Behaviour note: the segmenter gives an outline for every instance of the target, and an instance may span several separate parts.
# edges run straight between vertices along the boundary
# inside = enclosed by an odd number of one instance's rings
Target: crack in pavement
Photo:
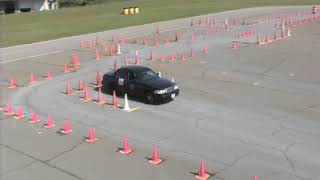
[[[0,176],[4,176],[9,174],[12,173],[16,172],[20,170],[22,170],[32,165],[37,162],[39,161],[36,160],[34,160],[29,163],[21,167],[20,167],[6,171],[2,173],[0,173]]]
[[[298,142],[292,143],[288,145],[288,146],[283,149],[280,149],[276,147],[272,146],[266,146],[256,143],[251,143],[238,137],[229,137],[243,143],[247,145],[260,147],[260,148],[264,149],[269,148],[279,152],[282,154],[289,165],[291,169],[293,172],[297,172],[297,170],[294,163],[287,154],[287,151],[295,145],[299,143]],[[200,127],[199,125],[199,121],[201,121],[201,119],[197,119],[195,124],[196,128],[208,134],[212,134],[213,133],[205,129]],[[231,163],[231,165],[227,165],[227,167],[225,168],[231,167],[243,158],[248,156],[248,152],[247,154],[243,155],[244,157],[238,160],[236,159],[238,158],[234,159],[238,161]],[[217,134],[216,132],[215,134]]]
[[[59,167],[53,165],[48,162],[35,157],[22,151],[21,151],[10,146],[9,145],[1,144],[3,146],[13,151],[28,157],[34,160],[34,161],[39,162],[47,166],[57,170],[61,172],[70,176],[79,180],[84,180],[84,179],[78,176],[77,175],[70,172]]]
[[[224,168],[219,171],[216,172],[216,174],[220,174],[227,170],[228,169],[232,168],[234,166],[239,162],[249,156],[250,156],[250,152],[252,152],[250,151],[246,153],[245,153],[242,155],[235,157],[233,161],[225,166]]]
[[[72,151],[81,145],[86,141],[82,140],[81,142],[75,145],[69,149],[61,152],[61,153],[58,154],[46,160],[45,162],[49,163],[51,161],[64,155],[67,153],[71,152]]]

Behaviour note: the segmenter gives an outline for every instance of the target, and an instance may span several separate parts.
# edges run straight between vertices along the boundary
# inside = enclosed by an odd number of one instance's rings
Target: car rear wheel
[[[152,93],[151,92],[147,92],[145,95],[145,97],[146,103],[150,104],[154,104],[154,98]]]

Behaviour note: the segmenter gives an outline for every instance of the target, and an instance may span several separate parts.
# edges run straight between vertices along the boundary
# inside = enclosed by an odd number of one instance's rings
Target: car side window
[[[117,71],[116,77],[120,79],[127,79],[127,75],[128,77],[127,72],[127,71],[123,69],[121,69]]]
[[[128,80],[130,80],[130,81],[135,79],[136,77],[134,73],[133,72],[129,72],[128,75]]]

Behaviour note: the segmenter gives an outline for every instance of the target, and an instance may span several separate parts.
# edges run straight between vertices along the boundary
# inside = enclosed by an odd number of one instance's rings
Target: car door
[[[125,79],[129,78],[128,77],[128,71],[125,69],[119,69],[116,73],[115,79],[116,81],[116,90],[122,93],[125,92]]]
[[[134,73],[130,71],[127,71],[127,74],[125,79],[124,80],[124,88],[125,92],[129,94],[130,95],[135,95],[137,93],[136,90],[136,83],[135,79],[136,77]]]

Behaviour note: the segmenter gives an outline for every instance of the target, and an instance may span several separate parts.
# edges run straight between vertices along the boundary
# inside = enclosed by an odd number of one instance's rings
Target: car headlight
[[[155,89],[154,94],[163,94],[167,93],[167,89],[162,89],[164,90],[156,90]]]
[[[174,88],[174,90],[177,90],[178,89],[178,85],[175,85]]]

